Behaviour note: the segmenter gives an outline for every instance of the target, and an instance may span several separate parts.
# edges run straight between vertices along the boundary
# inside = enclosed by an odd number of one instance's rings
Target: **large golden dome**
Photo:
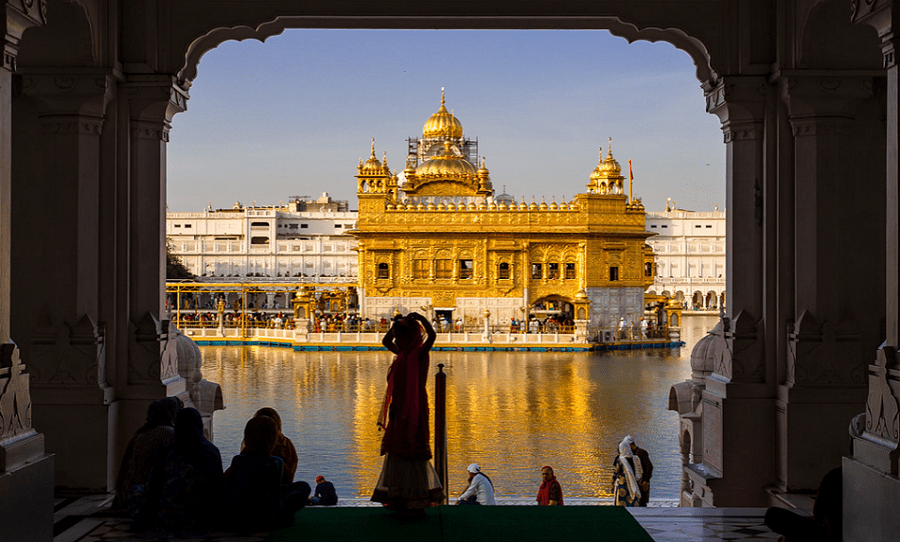
[[[456,156],[451,152],[449,142],[445,142],[445,149],[444,154],[433,157],[425,161],[416,168],[415,173],[416,178],[423,180],[430,179],[442,179],[451,180],[470,181],[475,179],[477,174],[475,167],[467,160],[460,156]]]
[[[442,88],[441,106],[438,111],[430,117],[423,127],[423,138],[461,138],[463,135],[463,129],[461,124],[457,118],[450,112],[448,112],[445,106],[444,92]]]

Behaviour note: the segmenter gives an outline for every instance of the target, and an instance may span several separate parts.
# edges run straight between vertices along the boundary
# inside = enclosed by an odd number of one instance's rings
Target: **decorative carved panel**
[[[866,406],[866,431],[884,439],[888,439],[895,443],[900,443],[900,398],[900,375],[897,370],[897,351],[891,347],[884,347],[877,352],[876,364],[869,366],[869,391]]]
[[[29,387],[29,377],[25,365],[21,363],[18,350],[15,344],[0,344],[0,441],[29,431],[32,426],[32,405]]]
[[[809,312],[804,311],[789,337],[788,345],[789,349],[787,383],[792,384],[805,384],[864,383],[866,376],[866,363],[859,358],[859,337],[854,322],[845,322],[835,325],[827,321],[821,324]]]

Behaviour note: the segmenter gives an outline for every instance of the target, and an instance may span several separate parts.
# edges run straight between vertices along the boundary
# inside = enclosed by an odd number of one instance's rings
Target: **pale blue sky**
[[[724,142],[718,119],[704,111],[704,98],[689,55],[666,43],[628,42],[602,31],[413,31],[388,30],[291,30],[265,41],[226,42],[202,57],[186,112],[175,116],[168,151],[168,203],[170,211],[200,211],[211,201],[213,208],[231,207],[235,203],[276,204],[293,196],[317,196],[324,191],[356,208],[356,166],[359,158],[368,159],[371,138],[375,138],[378,159],[385,150],[392,169],[404,169],[408,138],[421,136],[422,126],[439,107],[441,87],[446,87],[446,104],[461,122],[466,136],[478,140],[497,193],[505,191],[518,199],[567,198],[584,191],[602,146],[605,157],[608,137],[627,180],[627,159],[633,159],[635,197],[641,197],[648,211],[662,211],[669,196],[681,207],[702,212],[724,207]]]

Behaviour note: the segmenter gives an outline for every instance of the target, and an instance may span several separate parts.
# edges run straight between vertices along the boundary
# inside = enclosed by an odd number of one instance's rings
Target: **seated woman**
[[[265,407],[258,410],[253,417],[266,416],[275,421],[277,429],[276,445],[270,454],[281,458],[284,464],[282,484],[292,484],[298,464],[298,456],[295,448],[291,440],[282,433],[282,422],[280,416],[274,408],[269,407]]]
[[[277,441],[278,432],[276,422],[268,416],[256,416],[247,422],[244,432],[244,446],[240,454],[234,457],[226,475],[227,508],[232,527],[241,532],[250,532],[270,530],[290,525],[293,521],[294,513],[303,507],[307,502],[311,489],[305,481],[282,485],[283,463],[281,458],[271,455]]]
[[[151,403],[147,411],[146,422],[130,440],[125,451],[116,481],[116,492],[112,507],[112,511],[129,515],[136,513],[146,496],[146,488],[152,467],[156,462],[161,451],[170,444],[174,436],[174,423],[177,412],[183,407],[182,401],[176,397],[168,397]]]
[[[202,416],[195,408],[185,408],[177,414],[175,424],[175,436],[171,444],[161,454],[150,476],[147,500],[141,508],[135,521],[135,530],[159,530],[178,533],[191,533],[204,532],[214,526],[216,517],[220,509],[223,484],[222,464],[219,450],[203,436]]]

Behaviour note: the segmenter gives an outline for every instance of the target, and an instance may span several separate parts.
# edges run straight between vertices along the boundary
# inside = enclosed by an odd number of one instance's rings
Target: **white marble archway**
[[[627,39],[666,40],[692,55],[709,111],[721,120],[727,160],[728,303],[721,338],[733,354],[715,367],[702,394],[702,428],[702,464],[685,467],[693,487],[711,504],[768,504],[767,486],[785,490],[814,488],[823,465],[846,454],[846,417],[868,408],[867,429],[844,468],[851,473],[849,495],[879,487],[880,503],[897,502],[900,485],[889,480],[897,470],[895,412],[899,409],[895,351],[900,345],[900,257],[900,189],[898,96],[900,77],[895,58],[895,0],[846,0],[735,2],[731,0],[678,1],[504,2],[466,0],[448,5],[387,0],[376,5],[342,0],[304,2],[176,0],[5,0],[4,56],[0,84],[0,343],[0,380],[17,384],[0,395],[0,412],[7,412],[10,399],[32,404],[34,426],[46,435],[47,449],[57,454],[56,484],[107,488],[124,440],[141,419],[147,400],[172,392],[173,381],[159,367],[162,303],[161,273],[166,141],[171,116],[184,108],[201,54],[227,39],[264,39],[288,27],[395,28],[602,28]],[[47,461],[39,434],[28,433],[34,446],[15,456],[36,459],[32,488],[46,483]],[[57,231],[27,216],[35,202],[56,222],[66,243],[54,247]],[[856,525],[879,524],[887,505],[854,510]],[[31,263],[43,246],[54,253],[62,270],[49,271]],[[98,437],[86,443],[69,430],[76,421]],[[882,339],[880,321],[886,316],[886,341],[875,364],[868,364]],[[4,424],[0,446],[12,446],[11,426]],[[3,464],[0,473],[22,468],[22,464]],[[34,383],[24,387],[21,378],[29,370]],[[861,280],[842,280],[849,269]],[[896,519],[883,533],[897,533]],[[829,259],[826,248],[846,257]],[[33,430],[18,423],[12,431]],[[855,231],[836,227],[854,223]]]

